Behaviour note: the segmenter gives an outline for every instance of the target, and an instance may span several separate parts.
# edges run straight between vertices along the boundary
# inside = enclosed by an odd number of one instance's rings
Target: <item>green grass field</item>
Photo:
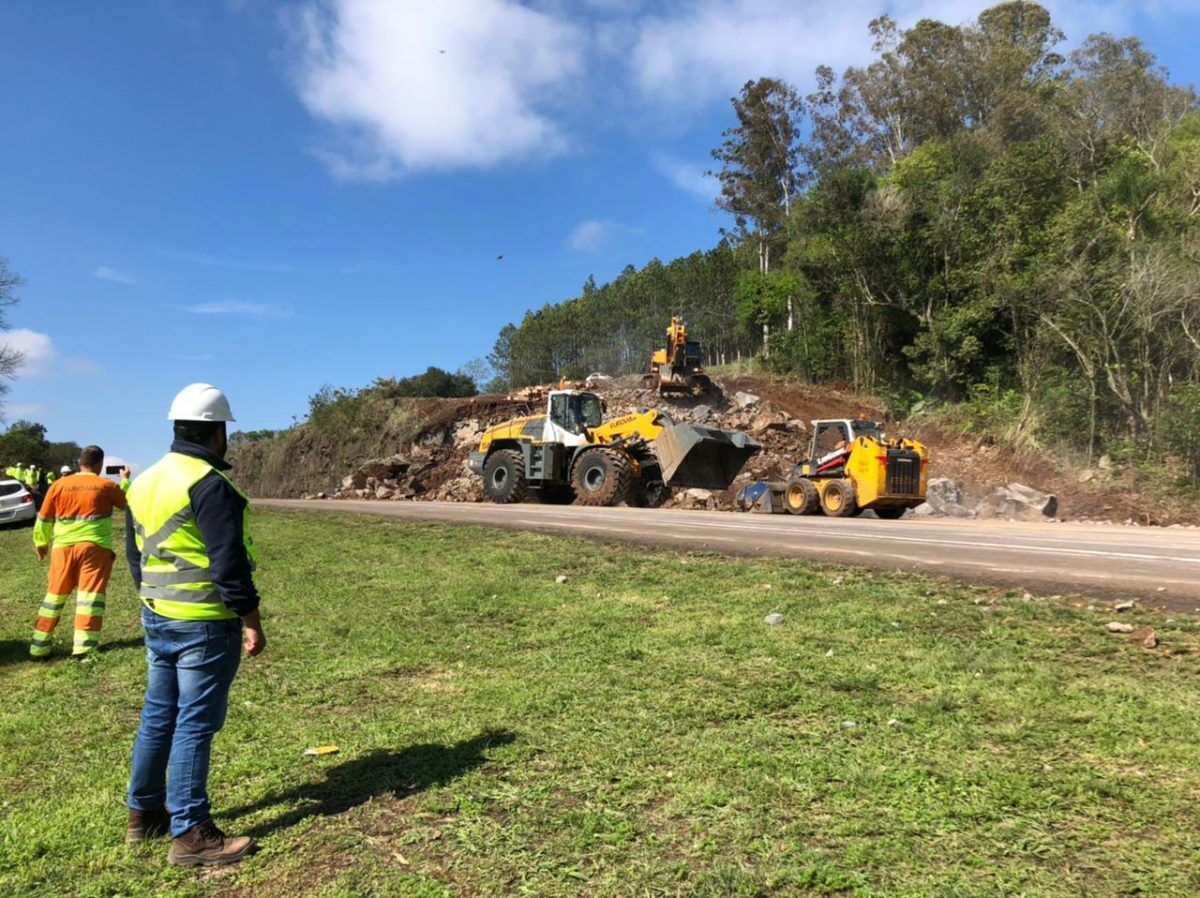
[[[226,728],[217,740],[211,786],[220,824],[259,837],[261,850],[239,867],[204,873],[166,865],[167,841],[134,850],[123,845],[123,791],[145,675],[135,600],[124,567],[114,577],[103,655],[90,664],[29,664],[24,647],[44,585],[25,530],[0,532],[0,896],[64,896],[755,896],[832,894],[918,896],[1200,894],[1200,629],[1193,619],[1155,620],[1165,645],[1153,653],[1103,632],[1104,617],[1010,595],[794,562],[649,551],[566,539],[360,518],[268,513],[256,516],[268,637],[267,654],[243,661]],[[338,744],[340,754],[306,759],[305,747]],[[781,626],[763,625],[771,611],[786,615]]]

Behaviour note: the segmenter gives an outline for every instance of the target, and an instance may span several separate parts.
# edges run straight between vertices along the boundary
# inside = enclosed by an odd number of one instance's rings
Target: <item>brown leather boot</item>
[[[170,863],[182,866],[222,866],[239,862],[253,846],[253,840],[249,837],[227,837],[210,818],[172,840],[169,856]]]
[[[158,810],[144,811],[130,809],[127,827],[126,841],[130,843],[137,843],[167,835],[170,830],[170,815],[168,809],[164,806]]]

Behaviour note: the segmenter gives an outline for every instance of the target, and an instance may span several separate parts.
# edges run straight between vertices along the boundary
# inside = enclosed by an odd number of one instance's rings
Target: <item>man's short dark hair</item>
[[[105,456],[104,450],[100,447],[95,445],[90,445],[82,448],[78,461],[80,467],[85,467],[98,470],[102,467]]]
[[[173,421],[175,438],[202,445],[207,445],[223,425],[223,422],[198,421],[177,421]]]

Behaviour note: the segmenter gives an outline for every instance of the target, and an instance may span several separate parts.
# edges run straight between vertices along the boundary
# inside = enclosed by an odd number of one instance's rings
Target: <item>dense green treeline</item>
[[[904,31],[884,16],[871,24],[875,61],[838,75],[822,67],[813,93],[803,98],[789,85],[767,77],[747,84],[733,102],[735,121],[714,153],[721,190],[718,202],[736,224],[716,248],[665,264],[655,261],[601,286],[589,282],[578,297],[534,311],[502,331],[490,360],[506,384],[515,386],[600,371],[616,374],[641,370],[671,315],[683,311],[713,364],[756,354],[770,370],[794,373],[816,382],[842,381],[892,397],[901,407],[923,400],[966,402],[1007,427],[1009,438],[1067,445],[1089,453],[1120,450],[1178,455],[1200,476],[1200,125],[1195,92],[1175,85],[1136,39],[1094,34],[1066,56],[1055,51],[1064,38],[1037,3],[1008,2],[983,12],[974,23],[958,27],[925,20]]]

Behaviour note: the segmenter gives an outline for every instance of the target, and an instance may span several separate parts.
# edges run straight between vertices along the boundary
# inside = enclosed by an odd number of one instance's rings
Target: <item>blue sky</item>
[[[102,443],[111,453],[148,464],[166,447],[169,398],[188,381],[208,380],[228,391],[242,429],[286,427],[321,385],[355,386],[437,365],[450,369],[487,354],[499,328],[531,308],[574,295],[590,273],[603,280],[654,257],[669,258],[713,245],[722,219],[712,210],[706,158],[729,119],[728,99],[746,79],[774,73],[807,88],[816,63],[845,66],[868,58],[867,21],[886,10],[906,24],[927,15],[962,23],[989,4],[959,0],[845,0],[838,2],[568,0],[442,0],[437,4],[402,0],[129,0],[109,4],[8,0],[0,5],[0,124],[0,253],[25,280],[6,340],[27,352],[27,366],[8,397],[7,418],[30,417],[47,424],[52,438]],[[1138,34],[1182,82],[1200,81],[1188,40],[1200,26],[1200,0],[1121,2],[1046,2],[1072,42],[1095,29]]]

